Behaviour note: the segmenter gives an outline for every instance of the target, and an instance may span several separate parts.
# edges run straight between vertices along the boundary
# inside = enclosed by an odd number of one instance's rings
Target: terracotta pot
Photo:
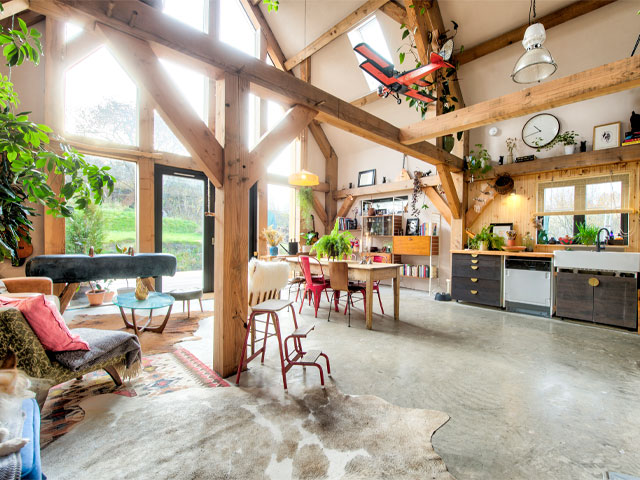
[[[375,209],[372,207],[371,206],[368,210],[368,215],[371,216],[375,215]]]
[[[106,291],[104,295],[104,302],[108,303],[112,301],[114,296],[115,296],[115,292],[113,291]]]
[[[103,301],[104,301],[105,291],[98,291],[94,292],[90,291],[85,293],[91,306],[97,306],[102,305]]]
[[[516,239],[507,239],[506,244],[508,247],[512,247],[516,246]]]

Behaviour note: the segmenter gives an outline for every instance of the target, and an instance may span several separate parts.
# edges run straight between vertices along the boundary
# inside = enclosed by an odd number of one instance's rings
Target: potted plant
[[[276,230],[271,226],[269,226],[262,231],[261,238],[267,242],[269,246],[269,255],[274,256],[278,256],[278,244],[282,241],[283,237],[281,233]]]
[[[313,246],[311,250],[317,252],[318,257],[325,257],[329,259],[344,259],[345,255],[348,255],[352,253],[351,240],[355,237],[348,231],[339,232],[339,221],[337,220],[331,233],[320,238]]]
[[[309,187],[303,187],[298,190],[297,195],[300,207],[300,216],[301,222],[307,230],[312,230],[313,228],[312,214],[313,210],[313,190]]]
[[[585,245],[595,245],[597,242],[597,238],[598,232],[600,228],[595,225],[590,225],[583,222],[576,225],[578,232],[574,239],[575,243]]]
[[[113,283],[114,279],[106,279],[103,281],[104,285],[104,291],[105,289],[104,298],[104,303],[108,303],[112,301],[114,296],[115,296],[115,292],[111,290],[110,290],[109,286]]]
[[[89,282],[90,286],[91,286],[91,290],[85,293],[89,302],[90,306],[98,306],[103,304],[105,295],[105,291],[100,284],[94,284],[93,282]]]
[[[568,155],[575,153],[575,147],[577,143],[576,139],[580,137],[576,132],[572,131],[566,131],[561,134],[557,135],[554,140],[547,145],[536,150],[540,151],[543,147],[546,151],[552,148],[558,144],[563,144],[564,146],[565,154]]]
[[[308,231],[310,232],[301,233],[300,236],[303,241],[304,241],[304,245],[302,245],[302,253],[309,253],[313,244],[317,241],[319,234],[315,231]]]
[[[485,251],[489,250],[490,242],[491,242],[492,234],[489,227],[485,225],[480,231],[474,238],[475,243],[480,251]]]
[[[516,242],[517,232],[514,230],[508,230],[507,232],[506,230],[507,239],[507,243],[506,241],[507,246],[511,247],[516,246]]]
[[[473,183],[474,177],[483,175],[487,173],[492,169],[491,162],[491,157],[488,152],[483,146],[482,144],[476,144],[477,150],[471,150],[467,163],[467,169],[471,175],[471,180]]]
[[[509,164],[514,162],[514,158],[513,153],[515,149],[517,146],[517,139],[515,138],[507,138],[506,141],[506,147],[509,153],[508,154],[506,160],[506,164]]]

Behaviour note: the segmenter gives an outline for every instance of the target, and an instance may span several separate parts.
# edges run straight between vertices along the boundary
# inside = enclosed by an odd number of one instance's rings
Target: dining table
[[[400,285],[400,267],[403,265],[387,263],[379,263],[363,264],[356,260],[347,260],[349,281],[366,282],[365,301],[366,309],[366,328],[370,330],[373,328],[373,282],[388,279],[392,279],[392,283],[394,295],[394,320],[399,321]],[[325,259],[314,259],[310,261],[311,273],[315,275],[320,274],[328,275],[329,260]],[[298,258],[286,258],[286,260],[296,272],[302,275],[302,270]]]

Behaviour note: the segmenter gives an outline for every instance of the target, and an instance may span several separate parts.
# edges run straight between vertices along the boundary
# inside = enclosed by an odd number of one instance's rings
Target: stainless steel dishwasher
[[[553,315],[553,274],[551,258],[530,258],[513,256],[505,258],[504,297],[506,311],[549,317]]]

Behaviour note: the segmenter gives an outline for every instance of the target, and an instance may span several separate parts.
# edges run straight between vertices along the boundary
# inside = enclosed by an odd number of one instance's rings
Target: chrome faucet
[[[610,235],[610,231],[606,228],[603,227],[598,231],[596,239],[596,252],[600,252],[602,250],[600,249],[605,250],[606,241],[602,246],[601,248],[600,235],[603,230],[604,231],[606,232],[607,236],[608,239]]]

